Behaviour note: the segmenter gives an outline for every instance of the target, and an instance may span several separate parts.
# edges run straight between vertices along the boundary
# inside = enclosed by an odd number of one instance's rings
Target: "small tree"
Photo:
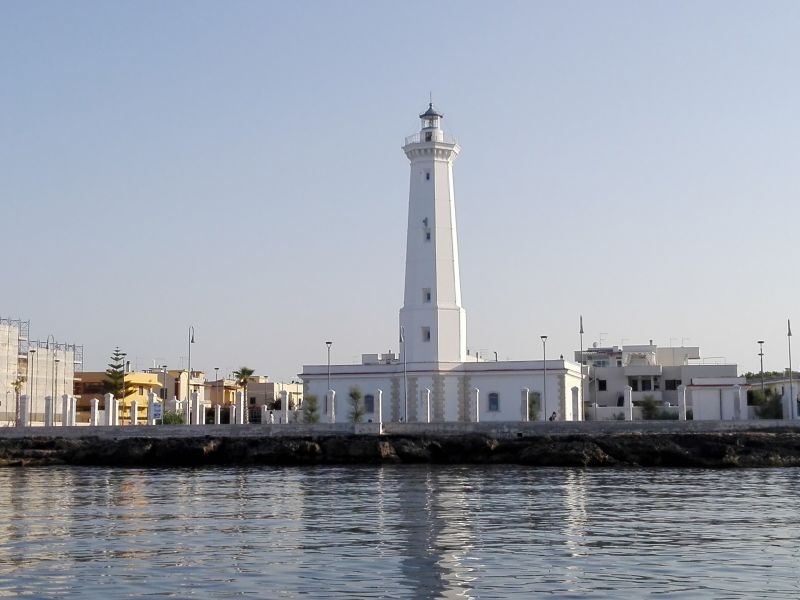
[[[643,397],[640,403],[641,412],[643,420],[653,420],[658,418],[659,414],[659,409],[653,396],[648,394]]]
[[[15,396],[15,423],[19,424],[20,416],[20,409],[19,404],[20,398],[20,394],[24,384],[26,381],[26,377],[19,374],[12,384],[14,390]]]
[[[246,400],[248,395],[247,393],[248,385],[249,378],[254,375],[254,370],[250,368],[243,366],[233,373],[237,384],[243,388],[244,395]]]
[[[117,398],[124,398],[125,386],[124,378],[125,374],[125,360],[126,354],[120,351],[120,347],[116,347],[110,358],[111,362],[107,365],[108,367],[105,372],[106,376],[103,382],[104,393],[111,393]]]
[[[163,413],[162,424],[169,425],[183,424],[184,420],[182,416],[176,412],[172,411],[167,411]]]
[[[764,395],[764,401],[756,406],[756,413],[759,418],[764,419],[783,419],[783,405],[781,397],[774,393],[772,389],[767,389]],[[762,392],[757,389],[758,394]]]
[[[528,396],[528,405],[529,421],[538,421],[540,415],[541,405],[540,393],[535,391],[529,391]]]
[[[319,405],[317,396],[313,395],[307,395],[304,400],[302,409],[303,413],[303,422],[307,424],[314,424],[319,423],[320,418],[319,411]]]
[[[363,418],[366,413],[366,409],[362,398],[362,394],[360,390],[357,386],[352,386],[349,391],[349,400],[351,407],[350,419],[352,423],[358,423],[362,422]]]

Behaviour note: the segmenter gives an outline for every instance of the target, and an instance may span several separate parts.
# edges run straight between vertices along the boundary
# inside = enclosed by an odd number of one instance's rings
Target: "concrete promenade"
[[[438,423],[384,423],[381,431],[377,423],[354,424],[350,423],[320,424],[177,425],[93,426],[0,428],[0,439],[17,439],[39,437],[70,439],[93,438],[108,440],[137,438],[170,439],[200,438],[327,437],[361,435],[408,436],[457,436],[479,434],[500,439],[509,439],[523,437],[632,434],[636,435],[753,432],[768,430],[791,431],[800,430],[800,422],[783,420],[719,421],[683,421],[665,420],[658,421],[508,422],[460,423],[456,422]]]

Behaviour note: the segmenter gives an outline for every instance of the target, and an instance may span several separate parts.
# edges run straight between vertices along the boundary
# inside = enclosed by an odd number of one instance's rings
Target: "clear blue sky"
[[[156,362],[177,366],[185,355],[188,324],[197,328],[192,365],[211,371],[246,365],[275,378],[290,379],[306,363],[325,363],[324,340],[334,340],[334,362],[356,361],[361,352],[397,351],[397,311],[402,302],[408,163],[400,149],[404,136],[415,132],[430,91],[463,149],[454,171],[469,347],[519,359],[541,357],[540,333],[549,335],[548,355],[570,355],[578,346],[578,317],[584,315],[587,345],[603,336],[604,343],[685,343],[754,371],[758,365],[756,340],[765,339],[765,369],[786,367],[785,319],[794,314],[800,333],[797,224],[800,220],[800,3],[794,2],[111,2],[3,2],[0,6],[0,252],[4,258],[0,315],[30,318],[34,335],[84,344],[88,369],[101,369],[117,344],[142,368]]]

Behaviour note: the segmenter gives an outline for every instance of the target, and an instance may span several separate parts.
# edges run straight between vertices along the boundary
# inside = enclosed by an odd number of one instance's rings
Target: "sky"
[[[244,365],[277,380],[291,380],[308,364],[325,364],[328,339],[333,363],[358,362],[362,353],[398,351],[398,310],[402,304],[409,167],[401,148],[405,136],[416,132],[430,95],[463,149],[454,168],[462,289],[470,350],[511,359],[539,359],[543,353],[539,335],[548,335],[547,355],[571,357],[579,345],[579,316],[584,315],[584,344],[697,345],[708,362],[739,363],[740,372],[759,369],[757,340],[764,340],[764,369],[787,367],[786,319],[794,316],[800,332],[797,224],[800,220],[800,2],[606,2],[254,2],[239,1],[35,2],[7,0],[0,5],[0,254],[4,258],[0,316],[30,319],[32,336],[83,344],[86,370],[103,370],[115,346],[125,350],[134,367],[185,366],[189,326],[195,327],[192,368],[226,373]]]

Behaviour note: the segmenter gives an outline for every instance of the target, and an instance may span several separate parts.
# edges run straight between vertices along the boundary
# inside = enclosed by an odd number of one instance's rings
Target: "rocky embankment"
[[[800,466],[800,430],[711,433],[625,433],[528,436],[508,439],[479,434],[439,436],[427,435],[341,435],[337,436],[249,437],[202,436],[178,438],[131,437],[120,439],[106,439],[90,436],[75,438],[36,436],[0,439],[0,466],[73,465],[154,466],[249,465],[313,465],[419,463],[452,464],[519,464],[535,466],[604,467],[694,467],[711,468]]]

